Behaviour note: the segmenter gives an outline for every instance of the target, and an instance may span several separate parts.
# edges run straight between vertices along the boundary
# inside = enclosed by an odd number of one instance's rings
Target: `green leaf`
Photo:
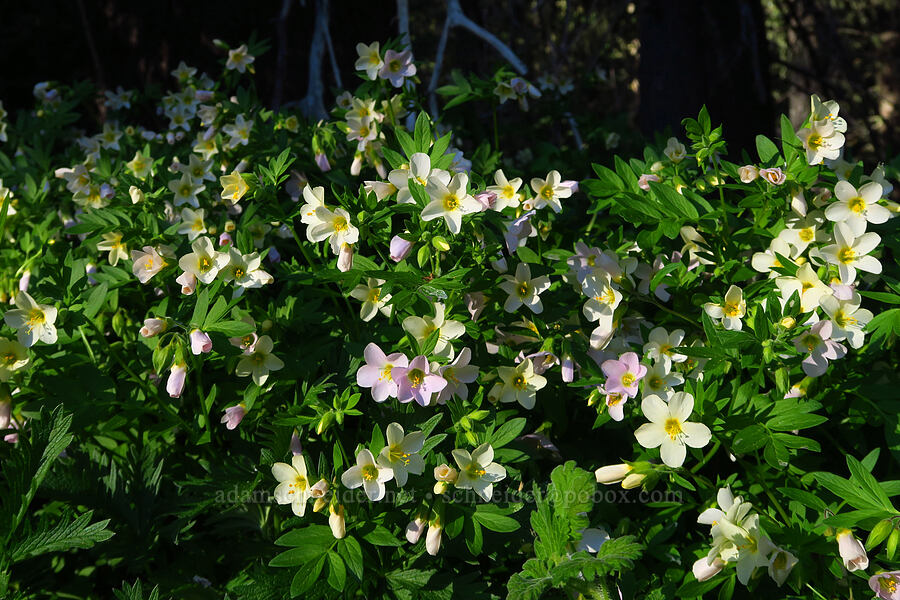
[[[477,510],[471,515],[475,521],[490,531],[506,533],[518,530],[520,526],[519,522],[512,518],[502,515],[490,512],[485,512]]]
[[[697,220],[699,216],[697,209],[689,200],[680,194],[673,188],[666,184],[657,182],[649,182],[651,190],[654,193],[662,206],[669,214],[691,220]]]
[[[291,597],[296,597],[301,595],[311,589],[316,582],[327,558],[323,555],[317,560],[307,563],[300,568],[294,576],[292,580],[290,589]]]
[[[306,548],[311,547],[322,548],[322,553],[335,541],[332,533],[330,527],[322,525],[308,525],[308,526],[290,531],[279,537],[275,542],[276,545],[290,547],[301,547]]]
[[[375,525],[373,530],[363,535],[362,538],[371,544],[378,546],[396,547],[401,545],[401,543],[389,530],[384,527],[379,525]]]
[[[824,512],[828,506],[822,500],[815,495],[807,491],[794,488],[784,487],[777,490],[785,496],[802,504],[807,507],[820,512]]]
[[[209,327],[220,320],[228,310],[228,304],[224,298],[225,297],[219,296],[216,300],[211,309],[207,313],[201,328],[205,331],[209,329]]]
[[[882,302],[890,304],[900,304],[900,295],[884,292],[878,292],[860,291],[859,294],[864,297],[873,299]]]
[[[419,152],[427,153],[431,144],[431,133],[428,115],[423,111],[420,112],[415,123],[414,137],[416,150]]]
[[[198,295],[196,301],[193,313],[191,319],[191,325],[199,327],[203,324],[207,314],[209,299],[208,289],[204,288]]]
[[[84,314],[86,318],[91,319],[97,314],[105,301],[108,293],[108,284],[105,281],[97,286],[91,291],[84,308]]]
[[[524,429],[527,423],[526,418],[516,418],[506,422],[497,429],[490,438],[489,442],[495,450],[504,446],[519,436]]]
[[[362,581],[363,575],[364,563],[362,550],[358,541],[353,536],[349,536],[342,539],[338,545],[338,550],[351,572],[355,575],[358,580]]]
[[[846,461],[851,474],[851,481],[860,487],[864,495],[871,499],[874,503],[879,504],[884,508],[888,510],[895,511],[895,510],[890,500],[875,478],[854,456],[846,455]]]
[[[777,147],[770,139],[763,135],[756,135],[756,148],[762,163],[767,163],[775,157],[779,155],[779,151]]]
[[[241,321],[219,321],[221,322],[214,323],[207,327],[207,330],[211,332],[219,332],[224,334],[229,337],[241,337],[253,333],[254,327],[248,323]]]
[[[330,552],[326,555],[329,563],[329,573],[327,579],[328,584],[337,591],[343,591],[346,583],[346,568],[342,559],[336,552]]]
[[[831,492],[841,500],[846,502],[852,506],[859,509],[881,509],[878,502],[873,501],[862,494],[860,489],[850,481],[831,473],[823,472],[817,472],[814,479],[817,483]]]
[[[805,413],[790,413],[776,416],[769,420],[766,424],[770,429],[777,431],[792,431],[814,427],[828,421],[827,417],[821,415]]]
[[[90,523],[94,511],[88,511],[70,520],[68,516],[63,517],[62,521],[56,524],[32,533],[24,540],[14,545],[10,553],[10,559],[12,563],[50,552],[66,551],[76,548],[90,548],[96,543],[105,541],[112,537],[115,533],[106,529],[110,519]]]

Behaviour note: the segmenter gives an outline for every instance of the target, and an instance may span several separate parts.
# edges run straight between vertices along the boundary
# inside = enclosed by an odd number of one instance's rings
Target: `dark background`
[[[804,119],[810,92],[838,100],[850,126],[848,145],[859,159],[889,160],[900,151],[897,108],[900,11],[897,0],[679,0],[675,2],[574,0],[462,1],[466,15],[501,38],[526,64],[531,82],[548,73],[572,79],[576,88],[564,98],[565,107],[578,119],[589,147],[610,132],[681,132],[680,120],[707,104],[714,122],[723,122],[732,150],[752,147],[755,134],[777,132],[777,113],[787,112],[796,124]],[[171,87],[173,80],[168,74],[182,60],[216,78],[225,52],[212,44],[217,37],[235,48],[254,32],[272,48],[255,62],[257,92],[268,105],[300,100],[306,93],[309,49],[314,27],[317,0],[217,1],[54,0],[4,3],[0,20],[0,96],[10,113],[33,106],[32,85],[42,80],[70,83],[89,78],[101,89]],[[397,9],[394,1],[330,0],[329,28],[343,84],[355,88],[355,44],[397,36]],[[409,0],[412,47],[423,85],[427,85],[444,19],[445,3],[439,0]],[[442,72],[443,83],[453,67],[487,77],[504,62],[489,45],[462,28],[452,29]],[[503,141],[526,142],[531,115],[505,115]],[[323,70],[327,106],[335,96],[335,80],[326,54]],[[98,122],[103,116],[99,102],[91,114]],[[558,131],[540,135],[552,142]]]

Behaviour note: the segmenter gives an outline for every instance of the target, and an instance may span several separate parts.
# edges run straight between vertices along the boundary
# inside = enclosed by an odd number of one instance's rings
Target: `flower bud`
[[[241,404],[226,408],[220,422],[225,424],[228,430],[234,430],[240,423],[246,414],[246,409],[242,402]]]
[[[232,236],[226,232],[222,232],[219,236],[218,241],[219,246],[221,247],[229,245],[233,243]]]
[[[327,172],[331,170],[331,167],[328,160],[326,155],[323,153],[317,153],[315,156],[315,162],[322,172]]]
[[[623,489],[632,489],[641,486],[643,482],[647,475],[643,474],[631,473],[625,477],[621,484]]]
[[[893,561],[896,554],[897,547],[900,540],[900,529],[895,528],[888,537],[887,542],[885,546],[885,553],[889,561]]]
[[[143,191],[136,187],[132,185],[129,189],[129,194],[133,204],[137,204],[143,201],[145,198]]]
[[[407,258],[413,246],[412,242],[404,239],[398,235],[396,235],[391,239],[390,246],[390,258],[395,262],[399,262]]]
[[[876,525],[871,531],[866,541],[865,548],[870,551],[888,537],[893,530],[893,522],[889,519],[885,519],[876,524]]]
[[[839,548],[839,553],[848,571],[864,570],[868,567],[869,561],[864,548],[860,542],[854,536],[850,530],[846,529],[839,529],[836,534],[836,538]]]
[[[311,497],[316,498],[323,498],[327,494],[329,487],[328,481],[323,478],[310,487],[310,491]]]
[[[435,236],[432,240],[432,244],[434,248],[440,251],[446,252],[450,250],[450,246],[444,237],[440,236]]]
[[[433,487],[433,493],[436,495],[442,495],[447,493],[450,487],[449,483],[442,481],[437,481]]]
[[[338,539],[345,537],[346,533],[344,514],[344,507],[341,505],[337,505],[337,509],[332,503],[329,508],[330,512],[329,521],[329,525],[335,538]]]
[[[435,556],[439,552],[441,541],[442,527],[438,519],[436,520],[429,523],[429,524],[426,536],[426,550],[431,556]]]
[[[702,582],[711,578],[720,572],[725,565],[725,564],[718,556],[713,559],[711,564],[705,556],[697,560],[693,565],[692,571],[698,582]]]
[[[302,446],[298,434],[296,430],[294,430],[291,437],[290,446],[291,451],[294,456],[302,454]]]
[[[321,498],[316,498],[313,507],[313,511],[317,513],[321,511],[328,503],[327,499]]]
[[[170,396],[171,397],[176,398],[180,397],[183,391],[185,383],[187,368],[186,364],[182,363],[173,363],[170,370],[170,374],[167,381],[166,389]]]
[[[212,349],[212,342],[208,334],[200,330],[195,328],[190,333],[191,350],[194,355],[198,355],[202,353],[209,353]]]
[[[145,319],[143,327],[140,330],[140,335],[145,338],[153,337],[165,331],[167,327],[167,323],[166,319],[151,318]]]
[[[351,175],[356,176],[360,173],[363,161],[363,154],[360,152],[356,152],[350,168]]]
[[[740,180],[744,183],[749,183],[755,180],[759,175],[759,170],[756,166],[752,165],[746,165],[739,168],[738,172]]]
[[[343,243],[340,250],[337,261],[337,267],[340,272],[347,272],[352,268],[353,258],[353,247],[351,244]]]
[[[633,469],[630,465],[624,464],[616,464],[598,468],[595,472],[596,482],[608,485],[618,483],[624,480],[630,473]]]
[[[182,285],[182,294],[187,295],[193,294],[196,288],[196,279],[195,275],[189,272],[185,272],[176,278],[176,282]]]
[[[440,482],[455,483],[458,477],[458,473],[456,469],[446,464],[442,464],[434,468],[434,476],[436,480]]]
[[[772,167],[774,168],[762,169],[759,170],[759,176],[761,177],[771,184],[776,185],[782,185],[786,180],[786,176],[779,167]]]
[[[426,522],[421,517],[417,517],[406,526],[406,538],[409,543],[413,544],[417,543],[425,529]]]
[[[316,434],[321,435],[331,425],[334,420],[334,411],[330,411],[321,416],[316,428]]]

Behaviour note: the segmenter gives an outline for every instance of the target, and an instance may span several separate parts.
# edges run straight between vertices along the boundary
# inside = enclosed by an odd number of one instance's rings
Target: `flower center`
[[[882,592],[887,592],[893,594],[898,590],[898,586],[896,581],[893,577],[888,575],[880,578],[878,580]]]
[[[451,194],[445,197],[443,203],[444,210],[451,211],[457,210],[460,204],[459,199],[455,195]]]
[[[854,249],[850,247],[845,247],[838,250],[837,257],[840,262],[844,264],[850,264],[856,260],[856,253]]]
[[[180,189],[179,191],[181,196],[190,196],[192,191],[192,189],[190,185],[183,185]]]
[[[782,570],[786,567],[787,563],[787,557],[785,553],[779,552],[776,556],[773,562],[773,570]]]
[[[726,302],[723,308],[724,314],[729,317],[739,317],[742,313],[741,309],[738,303],[730,303]]]
[[[391,72],[396,73],[400,71],[402,67],[400,61],[395,59],[389,62],[389,68]]]
[[[380,300],[380,288],[374,288],[370,290],[367,299],[369,302],[376,303]]]
[[[362,476],[364,480],[368,481],[372,481],[377,479],[378,475],[378,468],[374,465],[370,464],[362,467],[361,471]]]
[[[671,417],[665,421],[664,428],[665,433],[669,436],[672,441],[674,441],[678,435],[682,433],[681,422],[677,418]]]
[[[627,371],[622,377],[621,382],[624,387],[630,387],[634,385],[636,381],[635,375]]]
[[[655,377],[650,378],[649,382],[651,387],[655,389],[659,389],[664,387],[664,382],[662,378],[658,376],[653,376]]]
[[[476,463],[472,463],[467,469],[467,474],[474,478],[479,478],[485,475],[486,471],[482,468]]]
[[[17,361],[17,357],[16,356],[13,352],[9,352],[3,356],[4,362],[7,366],[11,366]]]
[[[245,271],[241,268],[237,266],[234,270],[234,277],[235,279],[239,279],[243,277],[245,275]]]
[[[812,134],[808,139],[808,145],[813,149],[818,149],[823,145],[824,141],[821,135],[817,134]]]
[[[798,232],[798,236],[800,240],[807,243],[813,240],[814,236],[814,231],[812,227],[802,229]]]
[[[393,366],[392,364],[387,364],[382,368],[381,373],[379,380],[384,381],[391,379],[391,374]]]
[[[521,391],[525,390],[527,386],[527,382],[523,375],[519,374],[512,378],[512,386],[517,389]]]
[[[34,328],[36,326],[45,323],[45,317],[44,312],[37,308],[33,308],[29,313],[29,317],[27,323],[29,326],[29,330]]]
[[[199,270],[203,273],[207,272],[212,269],[213,264],[211,259],[205,255],[204,257],[200,258],[198,265]]]
[[[348,224],[346,219],[341,216],[337,216],[333,222],[333,227],[336,232],[342,232],[348,230]]]
[[[807,350],[811,352],[818,346],[821,341],[819,337],[813,334],[805,335],[801,340],[801,344],[805,346]]]
[[[549,200],[554,197],[554,192],[553,187],[549,185],[546,185],[541,189],[540,194],[544,199]]]
[[[866,207],[866,203],[864,199],[858,196],[850,199],[847,204],[848,208],[856,214],[860,214],[865,211]]]
[[[517,293],[520,298],[524,298],[528,297],[529,293],[529,286],[528,282],[524,282],[519,285],[517,289]]]
[[[607,395],[607,406],[611,407],[615,406],[623,401],[624,397],[622,394],[616,393]]]
[[[398,445],[392,445],[389,450],[389,458],[392,463],[402,463],[407,466],[410,462],[410,458],[411,454],[404,452],[402,448]]]
[[[412,388],[417,388],[422,385],[424,381],[425,375],[424,371],[420,369],[411,369],[408,373],[408,379]]]

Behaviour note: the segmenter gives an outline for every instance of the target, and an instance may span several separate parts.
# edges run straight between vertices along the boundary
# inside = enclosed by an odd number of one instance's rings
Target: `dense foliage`
[[[501,69],[490,81],[455,73],[440,116],[424,111],[412,55],[397,44],[359,44],[358,89],[341,95],[329,121],[310,122],[289,111],[272,112],[257,103],[252,81],[255,44],[231,50],[218,80],[181,63],[169,94],[105,93],[110,119],[92,136],[73,128],[90,86],[36,85],[34,111],[0,116],[0,289],[9,302],[0,349],[1,466],[0,593],[14,597],[223,598],[683,598],[761,594],[793,598],[896,597],[900,573],[891,571],[900,535],[898,463],[900,435],[896,338],[900,332],[896,205],[888,172],[849,161],[839,107],[814,96],[805,123],[782,118],[780,140],[757,137],[757,156],[729,157],[723,133],[705,110],[684,122],[686,136],[595,168],[591,178],[568,172],[560,154],[497,148],[497,110],[540,110],[566,91],[548,81],[544,90]],[[491,108],[493,121],[472,126],[472,106]],[[154,121],[131,120],[148,107],[159,107]]]

